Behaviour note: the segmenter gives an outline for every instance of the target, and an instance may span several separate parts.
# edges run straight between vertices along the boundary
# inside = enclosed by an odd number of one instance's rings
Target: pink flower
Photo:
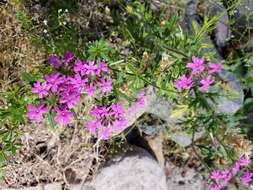
[[[244,183],[248,185],[252,180],[253,174],[252,172],[247,171],[243,174],[244,175],[240,177],[240,180]]]
[[[90,133],[92,134],[96,134],[97,125],[96,122],[92,121],[88,120],[90,121],[87,121],[86,126]]]
[[[232,176],[233,178],[231,171],[228,169],[224,169],[221,173],[222,175],[222,179],[223,177],[224,181],[229,182],[227,181],[231,180]]]
[[[111,116],[119,117],[120,116],[124,113],[124,109],[122,105],[119,103],[115,103],[110,106],[111,110]]]
[[[67,108],[71,108],[78,103],[79,103],[80,99],[80,94],[77,88],[73,88],[75,87],[71,85],[66,85],[62,87],[60,92],[60,96],[59,103],[64,104],[65,104],[69,107]]]
[[[99,116],[97,117],[105,117],[109,116],[109,108],[105,106],[101,106],[101,108],[100,106],[98,110]]]
[[[72,84],[71,83],[71,79],[74,79],[71,77],[66,77],[64,81],[59,88],[59,94],[60,98],[59,99],[59,103],[64,104],[65,104],[69,107],[67,108],[72,108],[75,104],[79,103],[80,99],[80,94],[81,96],[79,89],[77,88]]]
[[[105,140],[109,139],[111,133],[111,129],[107,127],[103,127],[99,132],[99,136],[98,134],[99,139]]]
[[[145,104],[144,98],[145,94],[145,93],[143,90],[141,91],[137,94],[136,101],[132,103],[133,104],[129,107],[128,112],[132,113],[136,113],[138,107],[139,108],[143,108]]]
[[[222,178],[223,178],[223,177],[220,171],[216,170],[213,170],[211,173],[211,174],[210,178],[217,182]]]
[[[64,104],[66,104],[69,109],[70,107],[70,109],[74,107],[74,106],[80,102],[80,94],[78,93],[74,93],[70,94],[62,93],[60,99],[59,98],[59,103]]]
[[[63,55],[63,61],[64,59],[65,63],[69,63],[72,59],[73,61],[74,55],[72,52],[68,51],[66,51]]]
[[[27,109],[28,107],[29,113],[28,111],[27,116],[30,120],[34,120],[37,122],[35,123],[40,123],[42,120],[43,119],[42,114],[47,112],[48,110],[46,105],[44,104],[40,104],[42,105],[35,106],[31,104],[28,104]]]
[[[243,156],[238,160],[241,167],[242,166],[248,166],[250,163],[251,162],[248,156],[245,155]]]
[[[186,75],[182,75],[179,79],[175,81],[175,86],[178,90],[185,89],[190,89],[192,87],[193,83],[193,82],[191,78],[192,77],[187,77]]]
[[[145,92],[143,90],[141,91],[137,94],[136,100],[136,104],[142,107],[144,107],[145,102],[144,101]]]
[[[50,75],[45,75],[44,78],[48,83],[48,85],[52,92],[55,93],[57,92],[59,84],[61,84],[62,80],[61,81],[60,73],[56,72]]]
[[[113,122],[112,127],[113,129],[120,130],[124,129],[127,125],[128,124],[128,120],[126,118],[122,118],[122,119],[117,120]]]
[[[94,125],[96,124],[96,129],[100,129],[98,133],[98,137],[101,139],[108,139],[112,133],[116,130],[118,130],[116,131],[122,130],[127,126],[128,122],[124,115],[124,111],[123,106],[119,103],[115,103],[110,106],[94,106],[90,111],[90,116],[94,119],[93,121],[88,123],[87,127],[91,133],[93,132],[95,127]]]
[[[131,114],[135,114],[137,110],[138,106],[135,102],[129,107],[128,112]]]
[[[57,124],[62,125],[67,125],[71,123],[73,115],[74,114],[66,109],[60,109],[57,107],[55,108],[56,114],[55,120]]]
[[[107,93],[112,91],[112,80],[111,79],[105,80],[103,77],[101,80],[100,78],[99,84],[101,88],[103,93]]]
[[[193,56],[192,57],[192,63],[188,63],[186,67],[192,69],[192,75],[198,74],[196,73],[199,71],[204,71],[205,67],[204,66],[204,62],[205,62],[204,58],[200,58]]]
[[[222,68],[222,65],[220,61],[219,63],[215,64],[209,63],[209,65],[210,71],[209,69],[208,74],[217,73],[221,72]]]
[[[50,88],[50,86],[46,83],[42,83],[38,81],[37,81],[32,89],[33,94],[34,93],[37,93],[39,96],[39,98],[42,98],[47,96],[48,95],[48,91]]]
[[[215,185],[211,187],[211,190],[221,190],[223,188],[219,185]]]
[[[88,61],[88,63],[87,61],[85,65],[84,63],[84,66],[86,70],[86,74],[89,75],[94,75],[92,76],[96,75],[97,66],[96,66],[94,61]]]
[[[210,75],[206,78],[205,79],[204,76],[200,82],[202,85],[200,89],[202,90],[200,91],[207,91],[209,89],[210,85],[214,83],[214,80],[212,80]]]
[[[232,167],[231,171],[232,169],[232,175],[236,176],[235,175],[240,171],[240,162],[238,161],[236,161]]]
[[[76,76],[70,78],[70,85],[71,83],[74,87],[75,88],[76,88],[82,91],[85,87],[87,85],[88,79],[86,78],[82,79],[82,77],[78,74],[74,75]]]
[[[52,65],[57,68],[59,68],[61,64],[59,58],[56,54],[51,54],[48,58],[48,62]]]
[[[99,109],[99,107],[97,106],[93,106],[90,111],[89,113],[91,116],[98,117],[100,116]]]
[[[108,73],[108,68],[106,63],[104,62],[100,62],[100,63],[97,68],[96,73],[96,75],[100,76],[100,75],[102,71],[106,73]]]
[[[78,59],[75,61],[74,68],[74,72],[77,74],[81,74],[81,76],[84,76],[86,74],[86,70],[82,61]]]
[[[91,83],[89,84],[87,84],[84,89],[89,96],[92,96],[96,90],[96,86],[95,86]]]
[[[107,117],[109,113],[109,108],[108,108],[105,106],[94,106],[90,111],[90,115],[93,116],[97,117],[98,118]]]
[[[213,170],[210,176],[211,179],[215,181],[216,182],[214,183],[219,185],[213,186],[213,189],[216,190],[216,188],[221,189],[221,188],[226,186],[231,179],[237,175],[241,168],[241,166],[248,166],[250,162],[249,158],[245,155],[238,160],[237,160],[231,168],[225,168],[223,171]],[[253,173],[253,172],[246,171],[240,178],[243,183],[248,184],[252,181]],[[242,169],[241,171],[243,171]]]

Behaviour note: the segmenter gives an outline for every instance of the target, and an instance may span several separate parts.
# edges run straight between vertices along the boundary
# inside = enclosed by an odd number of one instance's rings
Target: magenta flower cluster
[[[80,102],[80,98],[83,93],[89,96],[92,96],[96,90],[100,90],[102,94],[106,94],[112,92],[112,81],[108,74],[109,70],[107,64],[104,62],[89,61],[85,61],[75,58],[74,54],[68,51],[64,53],[63,57],[58,56],[54,54],[50,55],[48,59],[49,63],[58,70],[50,75],[45,75],[42,81],[37,81],[32,88],[32,92],[38,95],[41,103],[38,106],[29,104],[27,116],[30,120],[34,120],[36,123],[40,123],[43,119],[43,115],[49,111],[49,108],[56,113],[55,122],[60,125],[67,125],[71,123],[73,118],[73,114],[71,109]],[[56,99],[54,105],[47,105],[48,99]]]
[[[111,105],[107,106],[94,106],[90,111],[89,116],[91,119],[87,121],[86,126],[90,133],[96,136],[100,139],[104,140],[110,138],[112,135],[122,131],[128,126],[128,121],[126,117],[126,112],[132,113],[136,113],[137,109],[141,107],[144,107],[144,95],[145,95],[144,91],[140,91],[137,95],[136,100],[130,105],[129,109],[125,109],[121,103],[112,103]]]
[[[128,110],[130,113],[136,113],[137,109],[139,108],[143,108],[145,103],[144,99],[145,93],[143,90],[139,92],[136,97],[136,101],[132,103]]]
[[[205,60],[205,58],[200,58],[193,56],[192,58],[192,62],[187,64],[186,67],[188,70],[187,74],[182,75],[179,79],[176,80],[174,84],[177,89],[180,90],[190,89],[194,87],[195,86],[199,86],[201,91],[205,92],[208,91],[209,87],[214,84],[217,73],[218,73],[222,70],[222,66],[220,62],[216,63],[215,64]]]
[[[91,134],[98,136],[98,138],[103,139],[108,139],[114,131],[121,131],[127,126],[128,122],[128,121],[125,116],[125,111],[123,107],[120,103],[114,103],[109,106],[95,106],[91,109],[89,114],[92,119],[88,120],[86,124],[87,128]]]
[[[251,183],[253,175],[253,171],[248,170],[248,168],[251,162],[248,156],[244,155],[238,160],[234,163],[232,167],[223,169],[224,170],[213,170],[210,175],[210,177],[212,180],[213,184],[211,188],[211,190],[221,190],[225,187],[226,187],[228,183],[233,177],[238,176],[239,173],[242,173],[239,177],[242,183],[248,185]]]

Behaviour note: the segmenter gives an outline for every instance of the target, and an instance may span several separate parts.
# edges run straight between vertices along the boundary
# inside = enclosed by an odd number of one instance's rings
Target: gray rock
[[[183,168],[177,167],[171,164],[172,163],[167,163],[166,166],[169,171],[169,174],[167,178],[167,190],[204,190],[205,188],[204,186],[205,180],[201,175],[200,173],[193,169],[187,168]]]
[[[197,7],[198,1],[196,0],[188,0],[188,2],[186,4],[186,11],[184,19],[186,26],[188,30],[192,35],[194,31],[193,29],[192,22],[197,21],[198,19],[197,11]]]
[[[136,120],[140,117],[145,113],[150,113],[155,115],[159,118],[165,121],[166,123],[165,125],[169,127],[170,130],[176,131],[182,127],[178,124],[178,123],[181,118],[176,118],[172,115],[172,111],[174,107],[174,104],[169,100],[164,99],[158,96],[154,87],[150,86],[145,89],[144,103],[144,107],[138,107],[135,113],[128,113],[127,116],[128,121],[128,126],[132,126]],[[184,147],[185,147],[189,146],[192,142],[192,137],[191,135],[186,133],[187,132],[174,132],[170,134],[170,136],[171,140]],[[153,131],[148,128],[144,129],[142,127],[142,129],[145,134],[152,135],[156,134],[163,128],[164,130],[165,126],[163,125],[161,126],[156,126]],[[195,140],[197,140],[202,137],[203,133],[204,132],[200,132],[195,134]]]
[[[61,190],[62,188],[62,187],[61,183],[51,183],[53,184],[48,184],[44,186],[44,190]]]
[[[241,0],[238,6],[237,5],[234,11],[230,13],[231,15],[235,20],[235,22],[233,30],[233,35],[235,35],[235,38],[240,37],[248,37],[247,33],[251,33],[253,32],[252,27],[253,29],[253,13],[252,15],[253,7],[253,1],[251,0]]]
[[[94,187],[86,184],[79,184],[77,185],[72,185],[70,188],[70,190],[95,190]]]
[[[54,182],[56,183],[46,184],[45,185],[41,184],[37,185],[39,186],[33,187],[17,188],[13,189],[15,188],[6,188],[2,189],[0,188],[2,190],[61,190],[62,188],[62,187],[61,183]]]
[[[223,5],[222,3],[218,3],[216,2],[210,1],[210,4],[208,8],[208,16],[211,18],[215,16],[218,16],[219,18],[215,25],[215,44],[218,49],[221,53],[222,50],[221,49],[225,47],[228,39],[230,38],[230,34],[229,19],[228,14],[226,9]]]
[[[208,48],[202,48],[202,51],[206,53],[210,53],[210,52],[214,53],[216,58],[221,58],[221,48],[225,46],[228,37],[229,31],[228,26],[229,25],[223,24],[228,22],[228,17],[226,13],[226,11],[219,19],[216,23],[215,26],[215,37],[216,42],[215,45],[208,34],[204,34],[203,39],[202,37],[201,42],[204,44],[208,44]],[[193,23],[196,22],[200,30],[202,26],[202,22],[200,14],[198,9],[199,1],[197,0],[188,0],[186,4],[185,10],[186,10],[182,27],[191,34],[194,35]],[[221,14],[221,11],[225,11],[227,10],[223,7],[216,5],[216,3],[209,3],[209,0],[208,2],[208,10],[211,10],[210,11],[206,13],[210,18],[219,14]]]
[[[197,132],[194,136],[194,139],[192,139],[192,135],[185,132],[175,132],[170,134],[170,139],[175,142],[182,147],[187,147],[191,145],[193,141],[195,141],[201,138],[202,138],[205,133],[204,131],[199,131],[201,132]]]
[[[96,190],[167,190],[166,183],[166,178],[164,173],[157,162],[153,159],[151,155],[143,149],[135,147],[134,146],[133,150],[126,153],[117,157],[109,163],[106,167],[102,168],[100,172],[92,183],[95,189]]]
[[[217,1],[215,1],[207,0],[201,3],[201,1],[195,0],[189,0],[187,5],[186,14],[186,18],[185,18],[188,28],[191,33],[193,32],[192,22],[195,21],[201,25],[201,21],[200,17],[206,16],[210,19],[214,17],[218,17],[218,19],[215,25],[214,37],[215,45],[219,52],[221,52],[221,49],[226,46],[227,41],[230,36],[229,17],[226,9],[223,5],[223,4]],[[204,41],[204,42],[208,42],[208,44],[212,44],[210,43],[210,37],[206,34]],[[216,48],[212,47],[211,49],[213,50]],[[201,7],[203,8],[198,8]]]
[[[128,126],[130,126],[141,116],[145,113],[150,113],[155,115],[161,119],[165,121],[169,124],[173,126],[175,124],[176,120],[169,115],[171,115],[174,104],[173,105],[172,101],[166,100],[157,96],[156,90],[154,87],[150,86],[145,89],[144,104],[144,106],[142,107],[138,107],[135,113],[128,113],[127,116],[128,122]]]
[[[217,103],[215,107],[216,107],[216,112],[219,113],[224,113],[233,114],[235,113],[242,107],[244,99],[244,94],[243,89],[239,81],[233,73],[223,70],[220,75],[222,79],[226,82],[226,86],[222,88],[222,89],[218,92],[223,95],[221,96],[216,99]]]

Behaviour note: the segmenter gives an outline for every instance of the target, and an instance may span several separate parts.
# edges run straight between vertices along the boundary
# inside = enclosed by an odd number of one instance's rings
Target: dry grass
[[[23,72],[34,72],[37,66],[42,63],[45,59],[45,53],[43,49],[34,46],[31,42],[29,34],[26,32],[22,31],[21,24],[17,21],[16,15],[19,11],[23,10],[22,4],[14,4],[8,3],[10,4],[0,6],[0,88],[4,89],[7,84],[19,81],[20,77]]]
[[[37,184],[44,183],[59,182],[64,183],[66,187],[71,184],[78,184],[86,180],[92,168],[95,169],[92,165],[93,160],[97,157],[93,153],[93,149],[88,144],[89,137],[85,135],[82,127],[59,128],[55,130],[50,129],[48,126],[40,127],[24,127],[26,131],[20,140],[23,145],[22,147],[8,164],[5,169],[5,174],[4,181],[1,185],[1,187],[10,187],[15,188],[31,186],[36,186]]]
[[[228,145],[233,148],[236,154],[236,157],[241,157],[243,155],[247,155],[252,156],[253,150],[253,146],[252,141],[248,140],[244,134],[241,134],[239,130],[235,129],[231,130],[225,139],[224,144]]]

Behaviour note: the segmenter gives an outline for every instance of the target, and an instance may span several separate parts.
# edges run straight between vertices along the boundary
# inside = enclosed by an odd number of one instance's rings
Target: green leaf
[[[32,73],[23,72],[21,76],[21,79],[30,83],[31,83],[39,79],[39,77],[31,74]]]
[[[57,126],[54,119],[56,114],[54,112],[50,112],[49,114],[48,112],[48,118],[49,124],[52,129],[55,129]]]
[[[110,54],[112,50],[111,46],[110,48],[106,41],[102,40],[98,40],[100,41],[97,41],[90,46],[88,50],[89,58],[90,59],[92,60],[99,59],[99,58],[105,60],[109,60]]]
[[[128,68],[133,74],[138,75],[136,68],[130,63],[128,63],[127,66]]]
[[[21,23],[23,28],[26,30],[30,29],[32,27],[32,23],[31,19],[27,16],[26,12],[22,11],[18,11],[16,15],[17,20]]]

